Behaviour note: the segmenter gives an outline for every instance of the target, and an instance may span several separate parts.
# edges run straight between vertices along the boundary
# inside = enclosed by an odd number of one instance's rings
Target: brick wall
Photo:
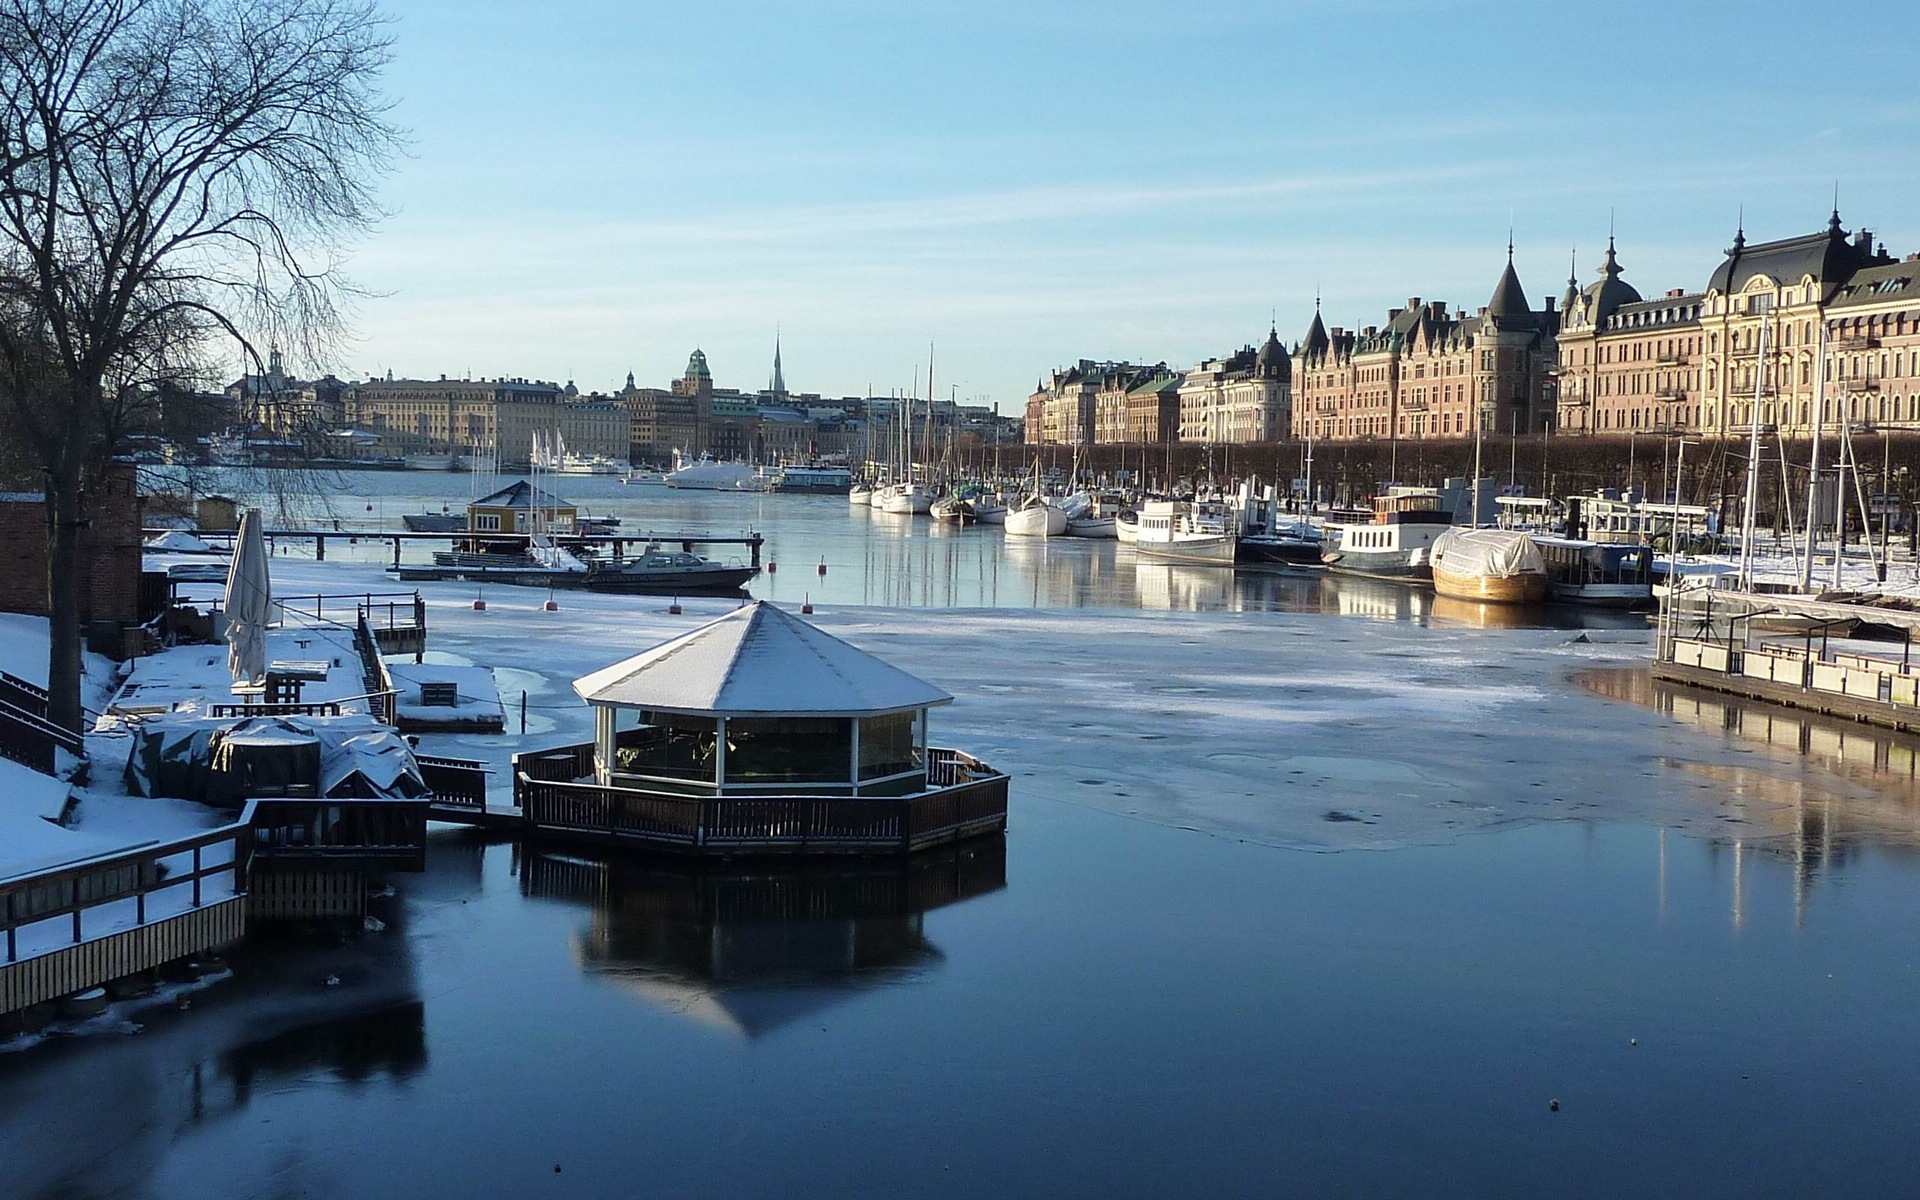
[[[89,524],[81,533],[79,599],[82,619],[91,633],[137,622],[141,555],[141,509],[132,465],[115,463],[91,489],[87,501]],[[0,494],[0,611],[47,615],[47,545],[46,509],[38,494],[13,492]]]

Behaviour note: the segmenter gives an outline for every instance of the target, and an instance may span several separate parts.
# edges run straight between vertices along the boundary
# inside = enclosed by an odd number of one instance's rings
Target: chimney
[[[1545,311],[1550,314],[1555,311],[1557,301],[1554,297],[1548,296],[1545,301]]]

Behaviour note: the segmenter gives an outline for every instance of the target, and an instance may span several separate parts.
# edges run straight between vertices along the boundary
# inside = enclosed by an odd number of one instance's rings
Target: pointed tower
[[[1513,244],[1510,238],[1506,266],[1489,302],[1488,311],[1490,316],[1496,319],[1530,316],[1531,309],[1524,290],[1518,278],[1513,262]]]
[[[777,330],[775,353],[773,359],[770,392],[774,399],[784,401],[787,397],[787,387],[784,378],[779,334]]]

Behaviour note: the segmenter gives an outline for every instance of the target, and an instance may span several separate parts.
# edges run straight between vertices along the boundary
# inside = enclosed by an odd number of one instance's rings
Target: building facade
[[[1739,231],[1702,292],[1673,291],[1647,302],[1621,280],[1611,245],[1599,281],[1578,295],[1579,314],[1569,314],[1561,351],[1561,425],[1570,432],[1684,431],[1725,437],[1747,432],[1754,423],[1787,436],[1808,436],[1815,425],[1843,421],[1900,427],[1920,426],[1920,391],[1912,381],[1920,362],[1920,255],[1896,262],[1864,229],[1849,234],[1836,210],[1822,232],[1750,246]]]
[[[1389,313],[1385,324],[1351,332],[1338,327],[1328,330],[1318,311],[1293,356],[1293,431],[1295,437],[1336,440],[1391,438],[1409,440],[1471,438],[1477,433],[1511,436],[1551,430],[1555,420],[1556,336],[1561,316],[1550,298],[1540,310],[1533,309],[1518,278],[1509,248],[1508,262],[1487,305],[1471,315],[1415,296]]]
[[[1277,337],[1277,329],[1270,329],[1269,338],[1257,351],[1250,345],[1228,358],[1203,362],[1187,372],[1178,389],[1179,441],[1201,443],[1239,443],[1278,440],[1288,436],[1292,426],[1292,361]]]

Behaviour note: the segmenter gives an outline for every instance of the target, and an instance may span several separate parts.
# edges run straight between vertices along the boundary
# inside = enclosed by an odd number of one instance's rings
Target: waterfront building
[[[1811,434],[1820,372],[1817,357],[1822,324],[1828,334],[1826,424],[1840,419],[1885,426],[1920,426],[1920,391],[1912,381],[1920,360],[1920,291],[1912,290],[1920,255],[1896,262],[1864,229],[1849,234],[1835,210],[1823,232],[1749,245],[1741,229],[1702,292],[1672,291],[1646,302],[1620,276],[1611,242],[1600,280],[1580,294],[1560,336],[1561,426],[1569,432],[1691,431],[1719,435],[1737,434],[1755,422],[1792,437]]]
[[[1147,444],[1170,443],[1179,440],[1180,388],[1184,380],[1184,374],[1169,371],[1152,375],[1135,384],[1126,395],[1127,426],[1124,440],[1131,443]]]
[[[1025,404],[1024,441],[1028,444],[1090,445],[1139,440],[1131,437],[1132,405],[1147,403],[1144,396],[1138,401],[1131,399],[1135,388],[1150,383],[1160,387],[1179,378],[1162,362],[1146,366],[1123,361],[1080,360],[1075,366],[1054,370],[1048,378],[1040,382]],[[999,420],[981,408],[971,418],[979,428],[989,433],[996,430]],[[942,404],[949,408],[949,421],[961,419],[948,402],[935,402],[936,421]],[[1154,425],[1165,426],[1156,407]]]
[[[530,461],[534,434],[559,434],[573,453],[625,457],[629,424],[618,406],[601,397],[569,402],[560,386],[523,379],[454,380],[443,377],[438,380],[372,380],[347,387],[343,402],[351,426],[374,434],[395,453],[495,452],[504,464]]]
[[[1187,372],[1178,388],[1179,441],[1202,443],[1240,443],[1275,440],[1287,437],[1292,425],[1292,361],[1277,337],[1277,329],[1270,329],[1269,339],[1257,350],[1250,345],[1228,358],[1205,361]]]
[[[1416,297],[1388,313],[1386,324],[1354,331],[1325,327],[1317,306],[1313,321],[1292,357],[1294,436],[1321,439],[1457,439],[1475,436],[1476,418],[1487,435],[1520,435],[1550,429],[1555,419],[1553,374],[1557,363],[1555,339],[1561,317],[1552,298],[1539,310],[1533,309],[1518,278],[1509,245],[1507,264],[1488,302],[1473,315]]]

